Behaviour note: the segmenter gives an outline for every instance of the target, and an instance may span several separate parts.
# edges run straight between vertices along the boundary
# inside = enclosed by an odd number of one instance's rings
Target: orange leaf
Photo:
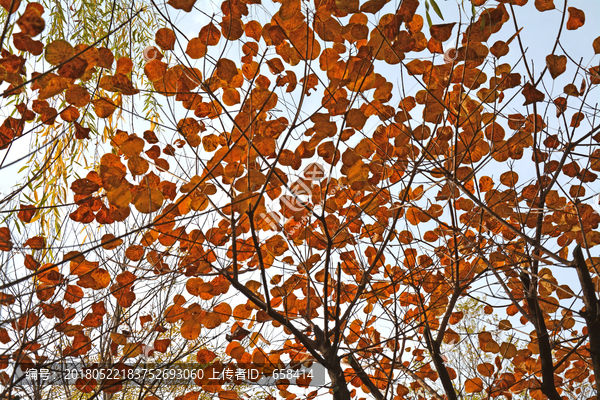
[[[219,400],[238,400],[239,398],[238,393],[232,390],[222,390],[218,392]]]
[[[168,0],[167,4],[176,9],[182,10],[186,12],[191,12],[196,2],[196,0]]]
[[[158,211],[162,206],[164,200],[164,196],[159,190],[150,188],[148,189],[143,189],[137,192],[133,198],[133,203],[137,210],[142,213],[150,213]]]
[[[224,323],[228,321],[232,314],[232,310],[231,306],[227,303],[221,303],[219,304],[213,308],[213,312],[218,314],[221,318],[221,322]]]
[[[98,49],[98,60],[97,65],[102,68],[111,69],[114,61],[114,56],[111,50],[107,48],[103,47],[102,47]]]
[[[82,86],[78,85],[70,85],[67,89],[65,93],[65,98],[68,103],[73,105],[77,107],[83,107],[88,104],[90,100],[90,96],[86,88]]]
[[[157,352],[158,351],[164,353],[166,352],[169,345],[170,345],[171,341],[170,339],[158,339],[154,341],[153,346]]]
[[[541,12],[554,9],[555,7],[553,1],[554,0],[535,0],[535,6],[537,10]]]
[[[216,76],[220,79],[224,80],[228,82],[235,76],[238,74],[236,64],[232,61],[226,58],[220,58],[216,65]]]
[[[225,90],[224,89],[222,100],[223,98],[223,103],[228,106],[232,106],[240,103],[240,95],[238,91],[234,88],[229,88]]]
[[[475,378],[471,379],[468,379],[465,383],[465,389],[466,393],[477,393],[482,391],[483,389],[483,381],[479,378]]]
[[[500,182],[504,185],[510,187],[514,187],[518,181],[519,177],[517,173],[512,171],[508,171],[506,172],[501,174],[500,178]]]
[[[188,320],[183,323],[180,330],[182,337],[188,340],[193,340],[197,339],[199,335],[201,330],[201,326],[199,322],[194,318]]]
[[[216,354],[209,350],[205,349],[202,349],[198,351],[197,356],[197,362],[201,364],[206,364],[212,361],[217,357]]]
[[[117,60],[117,64],[116,71],[117,73],[126,74],[132,72],[133,64],[132,60],[130,58],[126,57],[122,57]]]
[[[64,296],[64,300],[70,303],[74,303],[78,302],[82,299],[84,295],[83,291],[80,287],[73,285],[68,285]]]
[[[73,48],[70,43],[64,40],[60,39],[54,41],[46,46],[45,53],[45,58],[48,63],[52,65],[58,65],[68,60],[72,57],[74,53]]]
[[[42,236],[37,236],[35,237],[29,238],[24,244],[24,246],[28,246],[32,248],[33,249],[44,249],[46,244],[46,239]]]
[[[154,82],[158,81],[163,78],[167,70],[167,64],[166,64],[158,59],[153,59],[146,64],[144,68],[144,72],[150,81]]]
[[[205,56],[207,52],[207,47],[198,37],[194,37],[189,41],[186,49],[186,53],[193,59],[199,59]]]
[[[217,327],[221,324],[221,318],[219,314],[210,312],[207,312],[200,320],[203,325],[208,329],[213,329]]]
[[[60,113],[61,118],[65,121],[68,122],[73,122],[77,120],[79,118],[80,114],[77,108],[73,107],[74,106],[70,106],[66,108]]]
[[[116,237],[112,234],[104,234],[101,240],[102,247],[107,250],[112,250],[118,247],[123,243],[123,239],[116,239]]]
[[[97,290],[105,288],[109,286],[111,278],[110,279],[110,274],[105,269],[99,268],[92,272],[91,276],[95,281],[97,286],[92,289]]]
[[[198,37],[205,45],[209,46],[213,46],[218,44],[221,35],[219,31],[216,26],[212,22],[202,28],[199,33]]]
[[[92,101],[92,103],[94,106],[94,111],[99,118],[108,118],[116,110],[116,106],[109,98],[100,97]]]
[[[174,33],[171,29],[167,28],[161,28],[156,32],[155,37],[155,41],[158,46],[163,50],[175,50],[175,45],[176,37]]]
[[[367,120],[367,118],[364,114],[360,109],[352,109],[347,113],[346,123],[348,127],[354,128],[359,130],[363,128]]]
[[[568,7],[569,17],[567,23],[567,30],[575,30],[579,28],[584,25],[585,21],[585,13],[581,10],[574,7]]]

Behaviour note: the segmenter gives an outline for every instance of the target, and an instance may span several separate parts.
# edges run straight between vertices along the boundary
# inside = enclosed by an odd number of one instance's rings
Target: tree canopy
[[[424,399],[599,399],[600,349],[600,209],[597,182],[600,169],[600,126],[597,102],[600,79],[600,38],[588,33],[600,10],[594,3],[563,0],[276,0],[213,0],[33,2],[2,0],[0,50],[0,167],[3,171],[0,232],[0,398],[121,398],[194,400],[217,396],[222,400],[243,398]],[[165,377],[139,377],[149,359],[168,368],[183,364],[195,371],[166,390]],[[57,386],[23,375],[29,371],[51,370],[67,364],[81,372]],[[260,373],[250,379],[224,373],[230,369]],[[113,376],[99,375],[103,368],[121,371]]]

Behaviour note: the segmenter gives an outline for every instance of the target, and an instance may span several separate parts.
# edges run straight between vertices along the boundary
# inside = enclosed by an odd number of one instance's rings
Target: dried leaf
[[[569,17],[567,23],[567,30],[575,30],[579,28],[584,25],[585,21],[585,15],[583,11],[574,7],[568,7]]]
[[[174,33],[171,29],[167,28],[162,28],[156,31],[155,37],[155,41],[158,46],[163,50],[174,50],[175,48],[176,37]]]
[[[70,43],[64,40],[55,40],[47,45],[45,51],[45,59],[49,64],[54,65],[58,65],[70,59],[74,54],[73,48]]]
[[[559,56],[553,55],[548,55],[546,58],[546,64],[551,75],[554,80],[559,76],[566,71],[567,57],[563,55]]]
[[[176,9],[182,10],[186,12],[191,12],[197,0],[168,0],[167,3],[168,4],[172,7]]]
[[[522,92],[525,98],[525,101],[523,105],[525,105],[532,104],[536,102],[540,102],[544,100],[545,96],[542,92],[538,90],[529,82],[527,82],[524,86]]]
[[[431,34],[433,38],[439,42],[444,42],[450,38],[452,33],[452,30],[456,23],[448,23],[450,24],[433,25],[430,29]]]

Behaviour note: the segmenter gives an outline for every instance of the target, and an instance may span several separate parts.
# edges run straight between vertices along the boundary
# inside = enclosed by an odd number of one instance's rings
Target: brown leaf
[[[17,24],[21,30],[22,33],[32,37],[39,35],[45,29],[45,21],[41,16],[44,12],[43,6],[34,2],[32,2],[27,4],[25,11],[21,17],[17,20]],[[21,2],[17,0],[17,1],[13,3],[13,7],[17,6]],[[12,0],[3,0],[6,4],[10,4]],[[16,7],[14,11],[16,11]]]
[[[66,61],[72,57],[74,53],[73,48],[70,43],[64,40],[60,39],[52,42],[47,45],[45,51],[45,59],[49,64],[54,65],[58,65]]]
[[[150,213],[158,211],[162,206],[164,199],[163,194],[159,190],[150,188],[148,189],[143,189],[137,192],[133,198],[133,203],[137,210],[142,213]]]
[[[567,57],[563,55],[558,56],[554,55],[548,55],[546,58],[546,63],[549,71],[553,79],[555,79],[559,76],[566,71]]]
[[[220,58],[216,65],[216,76],[220,79],[224,80],[228,82],[232,80],[237,74],[237,69],[236,64],[232,61],[226,58]]]
[[[231,41],[234,41],[240,39],[244,33],[244,26],[242,22],[239,18],[235,18],[231,16],[225,16],[220,24],[222,33],[225,38]]]
[[[46,239],[42,236],[37,236],[35,237],[29,238],[24,244],[24,246],[28,246],[32,248],[33,249],[44,249],[46,246]]]
[[[174,50],[175,48],[176,37],[174,33],[171,29],[167,28],[161,28],[156,32],[155,37],[155,41],[158,46],[163,50]]]
[[[557,117],[561,116],[566,110],[567,108],[567,99],[564,97],[559,97],[552,101],[555,104]]]
[[[570,127],[579,127],[581,122],[585,117],[586,116],[582,113],[578,112],[572,116],[571,124],[570,122]]]
[[[116,106],[109,98],[100,97],[92,101],[92,103],[94,106],[94,111],[99,118],[108,118],[116,110]]]
[[[82,126],[77,122],[75,120],[74,124],[75,128],[75,138],[80,140],[89,138],[89,134],[91,130],[90,128],[86,128]]]
[[[6,227],[0,227],[0,251],[10,251],[13,247],[13,242],[11,241],[11,237],[9,229]]]
[[[230,342],[235,341],[233,340],[240,341],[246,337],[250,332],[239,325],[235,324],[235,331],[234,329],[230,336],[228,333],[226,336],[226,340]]]
[[[370,13],[374,14],[381,10],[390,0],[370,0],[366,2],[360,7],[360,12],[365,13]]]
[[[569,17],[567,23],[567,30],[575,30],[579,28],[584,25],[585,21],[585,15],[583,11],[574,7],[568,7]]]
[[[447,24],[434,25],[430,27],[430,32],[434,39],[440,42],[443,42],[449,39],[452,33],[453,26],[457,23],[451,23]]]
[[[90,100],[90,96],[86,88],[82,86],[78,85],[70,85],[67,89],[65,93],[65,98],[68,103],[73,105],[76,107],[83,107],[87,105]]]
[[[542,92],[536,89],[531,83],[527,82],[524,86],[522,92],[525,98],[525,101],[523,105],[526,105],[531,104],[536,102],[540,102],[544,100],[545,96]]]
[[[97,66],[102,68],[111,69],[112,69],[112,65],[114,61],[114,56],[111,50],[107,48],[103,47],[102,47],[98,49],[98,59]]]
[[[112,250],[118,247],[123,243],[123,239],[118,239],[112,234],[106,234],[102,236],[101,240],[101,244],[104,249],[108,250]]]
[[[207,46],[212,46],[217,45],[220,39],[221,34],[216,26],[212,22],[201,29],[198,36],[201,41]]]
[[[172,7],[176,9],[182,10],[186,12],[191,12],[197,0],[168,0],[167,3],[168,4]]]
[[[68,302],[73,304],[78,302],[83,298],[84,294],[83,290],[79,287],[74,285],[68,285],[64,296],[64,300]]]
[[[0,5],[10,14],[16,13],[20,6],[21,0],[0,0]]]
[[[367,120],[367,118],[363,112],[359,109],[352,109],[347,113],[346,123],[348,127],[354,128],[359,130],[363,128]]]
[[[73,107],[74,106],[70,106],[66,108],[60,113],[61,118],[65,121],[68,122],[73,122],[77,120],[79,118],[80,114],[77,108]]]
[[[197,362],[201,364],[205,364],[209,363],[215,359],[217,357],[215,353],[207,349],[202,349],[198,351],[197,356]]]
[[[555,9],[554,5],[553,0],[535,0],[535,6],[539,12]]]
[[[71,190],[76,194],[81,195],[90,195],[97,191],[101,186],[97,183],[85,178],[82,179],[79,179],[74,181],[71,186]]]
[[[88,65],[87,61],[80,57],[77,57],[67,62],[58,69],[58,74],[63,77],[70,79],[77,79],[81,77],[87,69]]]
[[[355,13],[359,12],[359,0],[335,0],[335,4],[339,10],[345,13]]]
[[[491,377],[494,373],[495,369],[493,364],[489,363],[483,363],[477,365],[477,371],[482,375],[486,377]]]
[[[580,94],[577,88],[573,83],[569,84],[564,87],[564,93],[571,96],[578,97],[579,97]]]
[[[31,205],[29,206],[24,204],[20,204],[21,207],[18,213],[18,217],[22,222],[29,223],[35,215],[37,211],[36,207]]]
[[[595,54],[600,54],[600,36],[595,39],[594,39],[593,43],[593,47]]]

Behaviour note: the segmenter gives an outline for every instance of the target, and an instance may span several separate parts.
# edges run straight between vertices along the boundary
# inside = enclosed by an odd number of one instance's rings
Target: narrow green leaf
[[[444,20],[443,16],[435,0],[431,0],[431,4],[434,10],[439,17],[443,20]]]

